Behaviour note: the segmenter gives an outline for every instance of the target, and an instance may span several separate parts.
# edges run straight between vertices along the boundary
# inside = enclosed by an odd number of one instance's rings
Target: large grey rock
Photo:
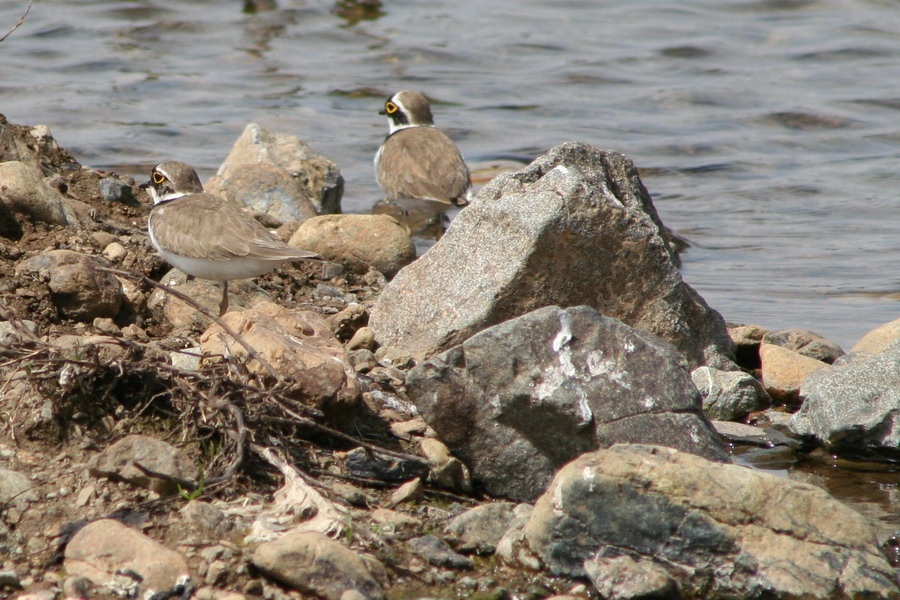
[[[852,361],[841,362],[814,372],[804,383],[800,391],[802,405],[791,421],[792,430],[799,435],[813,437],[836,453],[857,453],[871,451],[900,456],[900,339],[877,354],[856,356]]]
[[[87,524],[75,534],[66,546],[64,568],[69,575],[85,577],[97,585],[109,587],[127,597],[143,597],[151,591],[162,592],[173,589],[191,573],[184,557],[143,534],[115,520],[103,519]],[[137,577],[125,577],[122,573],[134,573]]]
[[[418,260],[402,270],[383,291],[373,309],[370,323],[380,344],[422,357],[446,350],[479,331],[545,305],[586,305],[639,329],[658,335],[674,344],[694,365],[724,366],[732,347],[723,319],[683,280],[650,198],[629,158],[579,143],[569,143],[555,148],[518,172],[499,176],[481,190],[473,204],[460,212],[442,238]]]
[[[336,164],[328,158],[318,154],[309,146],[293,135],[265,130],[255,123],[249,123],[216,174],[205,185],[206,190],[248,207],[257,212],[270,215],[283,222],[300,221],[321,214],[341,212],[340,203],[343,192],[344,181]]]
[[[642,445],[617,445],[611,448],[583,455],[560,470],[544,495],[538,500],[524,533],[531,548],[553,573],[574,576],[589,575],[599,590],[608,590],[608,581],[619,569],[599,573],[595,567],[599,558],[601,567],[617,557],[627,557],[648,567],[635,570],[654,574],[645,589],[666,589],[664,573],[675,582],[683,597],[723,598],[803,598],[807,599],[896,598],[900,592],[891,567],[878,548],[874,533],[865,518],[817,487],[735,465],[715,463],[674,449]]]
[[[545,307],[476,334],[462,344],[415,367],[407,374],[407,392],[423,417],[491,494],[527,501],[543,492],[554,471],[581,453],[618,442],[638,442],[668,445],[718,460],[728,461],[716,434],[703,415],[699,396],[675,347],[661,339],[604,316],[589,307]]]
[[[104,265],[101,259],[68,250],[51,250],[19,262],[15,268],[16,274],[30,273],[47,281],[52,301],[63,317],[85,322],[91,322],[98,317],[115,317],[125,301],[124,289],[120,281],[111,274],[99,271],[95,268]]]
[[[704,366],[696,369],[691,373],[692,380],[701,395],[704,413],[712,420],[740,420],[752,412],[771,406],[772,401],[762,384],[754,377],[742,371],[724,371]]]
[[[378,600],[385,597],[381,582],[385,577],[384,568],[378,561],[368,556],[360,555],[322,534],[309,532],[292,532],[284,535],[273,541],[262,544],[256,548],[250,560],[259,571],[297,590],[328,600],[340,600],[346,591],[355,590],[368,600]]]

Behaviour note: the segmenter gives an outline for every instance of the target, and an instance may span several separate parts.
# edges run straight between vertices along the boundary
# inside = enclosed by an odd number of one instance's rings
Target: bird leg
[[[223,281],[223,294],[219,309],[220,310],[219,315],[221,317],[226,313],[228,306],[228,280]]]

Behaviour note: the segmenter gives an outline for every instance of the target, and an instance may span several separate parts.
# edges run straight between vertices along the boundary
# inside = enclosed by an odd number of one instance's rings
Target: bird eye
[[[388,115],[392,115],[393,114],[399,110],[398,106],[392,102],[388,101],[385,105],[385,109]]]
[[[158,185],[163,183],[166,181],[166,177],[160,173],[156,171],[155,170],[152,174],[152,179],[154,183]]]

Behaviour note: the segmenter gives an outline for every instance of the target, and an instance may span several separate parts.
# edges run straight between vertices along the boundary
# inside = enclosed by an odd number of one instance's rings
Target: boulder
[[[340,411],[354,406],[359,398],[359,387],[354,369],[349,363],[342,344],[332,332],[325,318],[311,311],[293,311],[271,302],[262,302],[250,310],[229,312],[222,317],[223,321],[247,342],[280,375],[293,380],[292,393],[299,399],[327,412]],[[201,351],[206,356],[227,356],[246,357],[247,352],[217,324],[212,324],[201,336]],[[248,365],[249,371],[265,377],[271,374],[259,361],[251,360]]]
[[[763,385],[773,400],[791,405],[798,404],[800,386],[814,372],[827,366],[824,362],[804,356],[797,352],[780,346],[765,343],[760,346],[759,353],[761,364]]]
[[[771,399],[759,381],[754,377],[741,371],[724,371],[704,366],[696,369],[691,373],[692,381],[699,391],[702,398],[703,410],[710,420],[741,420],[751,413],[771,406]]]
[[[805,598],[809,599],[892,598],[900,594],[891,566],[878,548],[873,530],[866,519],[819,488],[737,465],[711,462],[692,454],[655,446],[623,444],[583,455],[565,466],[537,502],[524,531],[528,544],[552,573],[580,577],[588,574],[598,591],[612,590],[611,579],[624,572],[646,573],[645,591],[678,589],[681,597],[723,598]],[[622,564],[625,558],[639,566]]]
[[[416,248],[410,235],[393,216],[350,214],[346,215],[323,215],[305,220],[289,240],[290,245],[315,252],[325,260],[339,263],[351,272],[364,273],[372,268],[390,278],[416,258]]]
[[[344,181],[336,164],[329,159],[314,152],[312,148],[292,135],[264,130],[257,123],[249,123],[216,174],[205,185],[206,190],[254,210],[274,217],[282,222],[301,221],[320,214],[339,213]]]
[[[730,363],[731,343],[723,320],[680,276],[677,263],[651,200],[629,158],[580,143],[569,143],[555,148],[518,172],[497,177],[480,191],[472,205],[462,210],[441,239],[419,259],[405,268],[385,287],[372,310],[370,323],[380,344],[422,358],[453,347],[479,331],[546,305],[586,306],[672,342],[694,367],[701,364],[724,367]]]
[[[618,442],[638,442],[669,445],[716,460],[729,461],[718,438],[702,413],[701,401],[677,350],[666,341],[599,314],[590,307],[559,308],[545,307],[476,334],[458,346],[418,365],[407,374],[407,393],[425,420],[491,494],[523,501],[533,500],[543,491],[555,470],[582,453]]]
[[[121,595],[129,597],[145,597],[152,591],[162,593],[177,587],[190,573],[184,557],[143,534],[115,520],[101,519],[90,523],[78,531],[71,539],[66,547],[64,564],[65,570],[70,576],[83,576],[96,585],[111,588]]]
[[[95,267],[105,266],[100,259],[69,250],[51,250],[19,262],[15,268],[16,275],[31,274],[47,281],[52,301],[62,317],[84,322],[91,322],[98,317],[116,317],[125,300],[124,289],[120,281],[113,274],[97,271]]]
[[[304,593],[329,600],[340,600],[345,592],[356,589],[367,600],[378,600],[385,597],[381,582],[386,579],[383,566],[374,558],[357,554],[348,548],[320,533],[308,532],[296,532],[286,534],[273,541],[260,544],[252,554],[251,562],[260,572]]]
[[[880,352],[886,348],[892,342],[900,338],[900,318],[876,328],[864,335],[852,348],[852,352],[864,352],[872,354]]]
[[[845,363],[840,362],[812,374],[804,383],[800,390],[802,405],[791,421],[791,430],[800,435],[814,438],[834,453],[849,454],[885,453],[895,458],[900,457],[900,339],[877,354],[859,356]]]

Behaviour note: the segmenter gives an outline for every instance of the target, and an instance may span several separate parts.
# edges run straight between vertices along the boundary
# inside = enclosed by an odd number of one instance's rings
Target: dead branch
[[[0,42],[4,41],[10,35],[17,29],[24,24],[26,18],[32,6],[33,0],[29,0],[27,7],[25,11],[22,16],[18,19],[17,23],[5,34],[0,38]]]

